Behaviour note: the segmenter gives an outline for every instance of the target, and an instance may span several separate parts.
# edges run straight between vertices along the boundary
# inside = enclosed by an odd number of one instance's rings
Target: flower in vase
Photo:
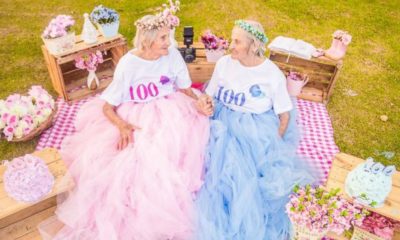
[[[113,9],[108,8],[103,6],[104,5],[98,5],[100,6],[96,6],[92,11],[90,15],[91,20],[96,23],[101,24],[109,24],[120,21],[119,20],[119,14]]]
[[[52,19],[42,34],[42,37],[46,39],[52,39],[64,36],[68,34],[71,30],[71,29],[75,22],[72,16],[66,15],[58,15],[58,16]]]
[[[80,69],[85,69],[89,71],[96,71],[98,64],[103,63],[104,61],[101,51],[97,51],[94,53],[90,53],[86,55],[81,56],[75,59],[75,66]]]
[[[211,32],[212,31],[208,30],[201,36],[201,41],[204,45],[205,49],[210,50],[224,50],[228,49],[229,46],[228,41],[221,37],[218,37]]]

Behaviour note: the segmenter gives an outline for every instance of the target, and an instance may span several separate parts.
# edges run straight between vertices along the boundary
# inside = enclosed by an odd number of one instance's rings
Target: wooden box
[[[294,71],[309,75],[309,82],[303,88],[301,93],[298,98],[320,102],[326,104],[329,100],[340,71],[342,67],[342,60],[334,61],[323,57],[317,58],[313,58],[309,60],[300,58],[283,52],[271,51],[268,58],[273,61],[286,75],[290,71]]]
[[[187,65],[191,79],[193,83],[204,83],[210,80],[212,76],[213,70],[214,72],[215,63],[213,63],[207,62],[205,53],[205,49],[203,44],[199,42],[195,42],[191,47],[197,48],[196,49],[196,59],[191,63],[187,63]],[[184,46],[181,42],[179,46],[180,47],[184,47]]]
[[[84,43],[78,35],[76,38],[76,44],[73,48],[57,55],[50,54],[44,45],[42,46],[42,50],[52,82],[54,88],[59,95],[69,102],[69,101],[81,99],[88,95],[94,94],[105,89],[112,80],[115,67],[119,60],[127,51],[127,44],[125,38],[121,35],[117,35],[116,37],[108,38],[99,35],[97,42],[89,45]],[[86,83],[88,74],[88,70],[82,70],[75,67],[75,58],[85,54],[97,51],[98,50],[103,51],[104,62],[97,67],[96,74],[100,81],[100,86],[95,90],[91,90],[87,88]]]

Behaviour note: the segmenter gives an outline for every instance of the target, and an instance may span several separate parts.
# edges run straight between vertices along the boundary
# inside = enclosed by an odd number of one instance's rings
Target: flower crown
[[[165,4],[162,5],[163,10],[155,15],[157,17],[156,18],[149,20],[139,20],[135,22],[136,27],[141,29],[142,30],[158,30],[166,26],[167,26],[171,28],[179,26],[179,18],[174,14],[180,10],[179,5],[180,7],[180,1],[175,1],[175,3],[170,0],[169,1],[169,5]]]
[[[248,23],[242,20],[237,20],[236,22],[235,20],[235,25],[241,28],[251,34],[263,43],[265,43],[264,44],[268,42],[268,37],[262,32],[256,29]]]
[[[166,26],[168,26],[168,20],[162,14],[158,14],[155,16],[157,17],[150,20],[144,20],[140,19],[135,22],[135,26],[140,29],[143,30],[158,30]]]

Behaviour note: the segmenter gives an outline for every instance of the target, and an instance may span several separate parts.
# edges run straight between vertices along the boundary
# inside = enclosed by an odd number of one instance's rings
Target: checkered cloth
[[[302,137],[297,152],[301,155],[306,157],[312,166],[315,166],[320,172],[321,176],[326,177],[322,180],[325,182],[334,156],[339,150],[334,141],[333,135],[333,131],[328,113],[324,105],[319,103],[298,99],[297,101],[298,115],[298,124],[302,130]],[[56,102],[59,109],[52,127],[46,130],[41,136],[37,146],[37,150],[49,147],[60,149],[61,144],[64,137],[73,133],[74,131],[74,122],[78,111],[82,105],[90,99],[90,98],[74,102],[70,105],[60,98]]]

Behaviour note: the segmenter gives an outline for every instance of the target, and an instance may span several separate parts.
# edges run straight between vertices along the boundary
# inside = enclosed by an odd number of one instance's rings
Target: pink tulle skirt
[[[68,166],[69,172],[76,185],[64,202],[59,204],[56,211],[57,218],[65,225],[52,239],[107,240],[145,240],[190,239],[194,230],[194,213],[193,196],[202,184],[202,175],[204,151],[209,137],[209,125],[208,118],[198,113],[194,107],[192,99],[178,92],[147,103],[124,103],[117,110],[119,116],[142,129],[134,131],[134,142],[120,152],[116,147],[119,139],[119,131],[104,115],[102,111],[104,101],[96,98],[83,106],[77,117],[75,134],[66,138],[63,143],[62,155]]]

